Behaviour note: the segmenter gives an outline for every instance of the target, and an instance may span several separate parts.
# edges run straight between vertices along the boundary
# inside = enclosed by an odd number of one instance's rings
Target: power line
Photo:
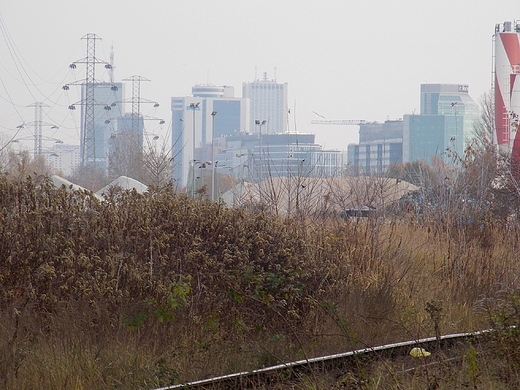
[[[102,39],[95,34],[89,33],[81,38],[86,40],[87,52],[87,56],[70,64],[70,69],[74,69],[78,66],[76,64],[86,64],[86,76],[84,80],[71,83],[69,85],[81,85],[84,89],[84,98],[78,103],[84,107],[84,111],[81,135],[81,164],[83,168],[87,164],[91,165],[96,163],[95,117],[95,105],[100,104],[95,101],[95,87],[101,83],[95,79],[95,70],[97,64],[104,64],[106,69],[111,69],[110,63],[96,58],[95,52],[96,50],[96,41]],[[62,87],[65,91],[69,89],[68,84]],[[75,109],[75,104],[68,106],[71,110]]]
[[[43,98],[40,103],[48,102],[50,105],[50,110],[54,111],[56,107],[67,107],[59,102],[64,96],[64,90],[56,97],[56,92],[60,90],[65,80],[68,76],[66,73],[60,83],[52,83],[51,80],[46,80],[33,70],[23,56],[10,35],[5,23],[0,14],[0,30],[6,45],[7,50],[18,75],[18,77],[6,67],[5,62],[1,64],[3,70],[16,82],[22,84],[34,101],[37,100],[34,92],[37,91]],[[0,99],[8,103],[14,110],[21,121],[23,122],[22,113],[18,108],[28,106],[15,103],[12,98],[3,79],[2,84],[5,91],[5,96],[0,96]],[[73,114],[71,117],[74,127],[64,126],[68,119],[68,115],[60,115],[61,119],[57,120],[52,119],[50,114],[46,111],[45,115],[52,123],[59,123],[59,126],[52,125],[56,130],[53,135],[56,135],[58,128],[65,129],[77,129],[76,122]],[[50,94],[45,93],[39,86],[28,71],[29,70],[45,84],[57,85]],[[37,125],[33,135],[35,140],[35,154],[41,149],[41,135]],[[60,70],[51,78],[54,79],[62,71]],[[41,122],[41,118],[35,120],[36,123]],[[1,128],[10,129],[6,125]],[[23,128],[31,131],[28,126]],[[20,129],[18,129],[17,134],[19,133]],[[79,133],[76,137],[79,138]]]

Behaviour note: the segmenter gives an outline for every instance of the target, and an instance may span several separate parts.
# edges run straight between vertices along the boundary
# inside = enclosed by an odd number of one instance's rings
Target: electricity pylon
[[[135,135],[140,133],[140,125],[141,119],[155,120],[159,120],[161,124],[165,122],[161,119],[152,117],[146,117],[141,115],[140,111],[140,107],[141,103],[151,103],[155,107],[159,107],[159,103],[147,99],[141,98],[140,93],[140,85],[142,81],[151,81],[144,77],[137,75],[133,75],[133,76],[123,79],[123,81],[132,81],[132,97],[129,99],[123,100],[123,103],[131,103],[132,113],[132,131]]]
[[[42,113],[43,107],[50,107],[44,103],[40,102],[36,102],[26,107],[35,107],[35,117],[34,122],[27,123],[28,125],[33,124],[34,126],[34,156],[41,155],[42,153],[42,128],[44,125],[49,126],[54,129],[58,129],[58,126],[42,121]]]
[[[96,58],[95,51],[96,40],[102,39],[95,34],[89,33],[82,37],[87,42],[87,56],[74,62],[69,65],[70,69],[75,69],[78,64],[86,64],[86,76],[84,80],[76,81],[67,85],[63,86],[63,89],[68,90],[70,85],[80,85],[84,86],[84,95],[80,102],[70,105],[69,109],[75,109],[75,105],[78,104],[85,106],[81,132],[81,166],[90,165],[95,165],[96,161],[95,118],[95,113],[94,106],[103,103],[97,103],[95,99],[95,89],[96,85],[102,82],[95,80],[95,69],[97,64],[104,64],[105,68],[110,70],[112,67],[110,63]]]

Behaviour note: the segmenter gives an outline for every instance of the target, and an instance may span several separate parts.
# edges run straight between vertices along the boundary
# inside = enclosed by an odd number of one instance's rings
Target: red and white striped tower
[[[520,163],[520,131],[516,131],[514,116],[520,114],[520,21],[506,22],[495,25],[494,44],[494,56],[495,60],[494,67],[495,116],[496,141],[501,151],[511,152],[512,162]]]

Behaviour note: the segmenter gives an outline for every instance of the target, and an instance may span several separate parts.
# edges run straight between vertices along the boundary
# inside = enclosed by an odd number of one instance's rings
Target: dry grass
[[[490,316],[473,310],[476,301],[506,288],[517,289],[520,226],[517,220],[507,224],[486,214],[475,224],[461,224],[457,210],[429,214],[344,221],[336,218],[281,218],[253,210],[227,209],[221,204],[189,199],[168,189],[141,194],[113,191],[103,203],[86,194],[56,189],[46,180],[9,181],[0,177],[0,341],[0,387],[17,389],[44,388],[107,388],[144,389],[275,364],[284,361],[339,352],[363,346],[485,328]],[[320,388],[316,381],[301,388]],[[378,389],[376,373],[373,386]]]

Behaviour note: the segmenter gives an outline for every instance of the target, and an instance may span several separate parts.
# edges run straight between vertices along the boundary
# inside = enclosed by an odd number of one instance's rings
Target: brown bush
[[[483,294],[493,294],[500,286],[516,284],[518,237],[518,225],[495,222],[492,217],[476,227],[460,226],[455,215],[422,223],[418,218],[353,220],[348,221],[332,218],[320,220],[280,218],[258,211],[226,208],[223,204],[191,199],[170,189],[141,193],[114,190],[101,202],[89,193],[54,188],[48,180],[30,178],[17,182],[0,177],[0,316],[3,362],[0,367],[5,387],[20,388],[36,383],[45,388],[76,387],[150,388],[176,382],[258,367],[292,359],[339,352],[356,347],[456,331],[468,331],[484,326],[485,319],[471,310],[474,301]],[[441,316],[433,323],[425,307],[434,300],[442,306]]]

